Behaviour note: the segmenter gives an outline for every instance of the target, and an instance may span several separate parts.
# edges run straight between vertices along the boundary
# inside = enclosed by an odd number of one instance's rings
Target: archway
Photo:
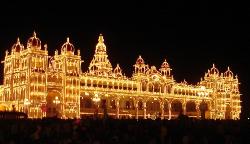
[[[92,116],[91,112],[92,113],[94,113],[94,108],[95,106],[92,99],[91,100],[90,96],[83,95],[85,96],[81,96],[80,103],[80,111],[82,114],[83,112],[85,116]]]
[[[119,110],[119,114],[120,118],[124,118],[128,119],[129,118],[133,118],[131,117],[135,114],[135,110],[134,99],[131,97],[125,97],[125,98],[120,100],[119,103],[120,103]]]
[[[174,100],[171,105],[171,112],[173,117],[178,117],[178,116],[182,111],[182,103],[178,100]]]
[[[187,115],[191,117],[196,117],[197,116],[196,105],[194,101],[188,101],[186,104],[186,115]]]
[[[148,100],[146,104],[146,109],[147,117],[150,118],[154,119],[161,116],[160,104],[159,100],[155,99],[150,99],[152,100]]]
[[[46,107],[46,117],[61,117],[62,112],[61,109],[61,103],[62,99],[61,98],[61,94],[60,92],[56,90],[51,90],[53,91],[49,91],[46,99],[47,102]]]
[[[164,103],[164,110],[163,108],[164,112],[164,118],[169,118],[170,113],[169,112],[169,102],[168,101],[164,101],[163,105]]]
[[[206,113],[208,110],[208,104],[204,101],[202,101],[199,106],[201,117],[201,119],[204,119],[209,117],[210,116]]]
[[[85,97],[81,99],[81,103],[80,104],[82,109],[87,108],[92,108],[93,104],[92,100],[88,97]]]

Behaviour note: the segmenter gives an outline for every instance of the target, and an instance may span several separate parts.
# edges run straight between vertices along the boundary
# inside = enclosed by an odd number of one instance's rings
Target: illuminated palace
[[[229,68],[221,74],[214,64],[205,74],[204,77],[195,85],[191,85],[184,81],[179,83],[175,81],[171,71],[172,69],[165,59],[159,69],[154,66],[149,66],[140,55],[133,65],[134,69],[132,77],[127,77],[123,74],[122,69],[118,63],[114,68],[108,58],[106,46],[102,35],[99,36],[94,55],[87,72],[82,72],[81,67],[82,59],[81,61],[80,50],[75,50],[73,45],[68,38],[62,46],[60,50],[56,50],[53,57],[48,55],[47,45],[42,46],[41,42],[34,31],[33,36],[28,39],[26,48],[19,40],[13,45],[10,52],[6,51],[5,57],[2,63],[4,63],[4,74],[3,85],[0,86],[0,103],[1,109],[19,111],[27,113],[30,118],[37,118],[57,116],[63,118],[78,118],[96,115],[102,117],[106,114],[111,117],[116,118],[153,119],[157,118],[168,119],[176,118],[180,112],[191,117],[213,119],[240,119],[241,105],[238,79]]]

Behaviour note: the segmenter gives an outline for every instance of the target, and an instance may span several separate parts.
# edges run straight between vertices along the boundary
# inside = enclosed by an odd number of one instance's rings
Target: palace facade
[[[175,118],[181,113],[185,114],[191,117],[214,119],[240,119],[241,104],[238,79],[229,68],[224,72],[220,73],[218,69],[214,65],[205,73],[204,77],[195,85],[190,85],[185,81],[180,83],[176,82],[171,71],[172,69],[165,59],[159,69],[154,66],[149,66],[140,55],[135,62],[134,69],[132,77],[126,77],[118,63],[114,68],[108,58],[106,46],[102,35],[99,36],[94,55],[87,72],[81,71],[82,58],[81,60],[80,49],[76,51],[73,45],[68,38],[62,46],[60,50],[56,50],[53,57],[48,55],[47,45],[42,46],[41,42],[34,31],[33,36],[28,39],[26,47],[18,40],[12,47],[10,52],[6,51],[5,57],[3,61],[4,67],[3,73],[4,73],[3,85],[0,86],[0,108],[3,110],[13,110],[27,113],[30,118],[37,118],[57,116],[63,118],[77,118],[96,115],[101,117],[107,114],[112,117],[117,118],[154,119],[158,117],[165,119],[170,119]]]

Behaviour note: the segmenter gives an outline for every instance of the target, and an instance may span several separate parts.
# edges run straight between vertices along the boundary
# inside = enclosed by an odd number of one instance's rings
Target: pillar
[[[120,104],[119,103],[119,99],[117,99],[116,102],[116,118],[119,119],[119,108]]]
[[[138,119],[138,101],[135,101],[136,116],[135,115],[136,119],[137,121]]]
[[[146,118],[146,101],[143,102],[143,106],[144,114],[143,112],[144,118],[145,120]]]
[[[161,109],[161,118],[163,121],[164,117],[164,102],[159,103],[162,105],[160,105]]]
[[[171,102],[169,102],[168,105],[169,114],[169,118],[167,119],[171,120]]]
[[[197,115],[197,119],[200,119],[200,114],[199,103],[196,103],[196,109]]]
[[[184,116],[185,114],[186,116],[186,102],[183,102],[182,107]]]

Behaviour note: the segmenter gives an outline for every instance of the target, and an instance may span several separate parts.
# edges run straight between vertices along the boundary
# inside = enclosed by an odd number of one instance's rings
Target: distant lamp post
[[[96,93],[92,99],[95,105],[96,109],[95,114],[94,115],[96,119],[98,117],[99,103],[100,99],[101,100],[98,94],[97,95]]]
[[[54,104],[58,105],[60,102],[59,97],[58,99],[57,95],[53,101]]]
[[[58,107],[58,104],[60,104],[60,101],[57,95],[54,100],[53,101],[53,102],[56,106],[56,114],[58,114],[58,109],[57,111]]]

